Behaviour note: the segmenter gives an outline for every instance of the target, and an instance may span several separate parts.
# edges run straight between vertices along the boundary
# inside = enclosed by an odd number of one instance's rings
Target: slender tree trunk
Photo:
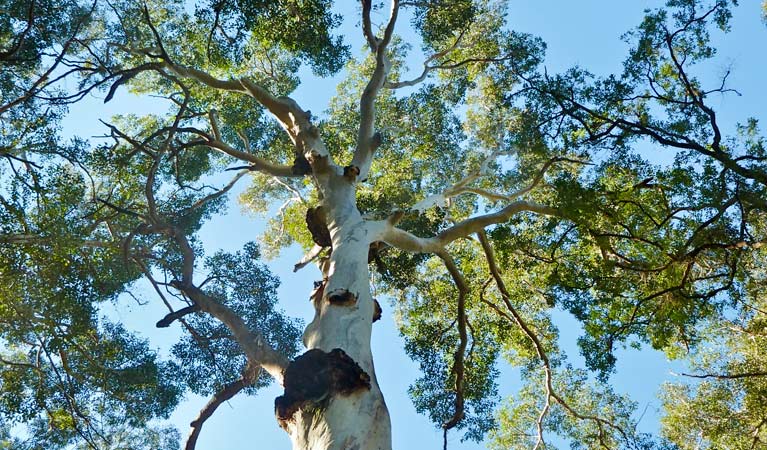
[[[290,436],[295,450],[391,450],[391,429],[388,411],[376,379],[370,344],[374,307],[370,286],[370,275],[368,267],[368,251],[371,240],[370,228],[356,207],[354,183],[339,173],[331,173],[328,178],[318,181],[324,196],[323,206],[332,243],[332,251],[328,260],[322,264],[324,280],[312,299],[315,309],[315,316],[304,332],[303,340],[308,352],[291,364],[286,372],[285,386],[286,394],[277,400],[277,416]],[[327,384],[316,389],[311,387],[312,383]],[[323,373],[311,374],[314,369]]]

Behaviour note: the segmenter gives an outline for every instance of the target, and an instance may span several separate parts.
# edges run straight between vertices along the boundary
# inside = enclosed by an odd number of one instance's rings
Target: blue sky
[[[514,29],[542,37],[548,46],[545,65],[551,74],[578,64],[598,74],[619,71],[627,48],[619,37],[640,22],[643,9],[658,6],[659,2],[632,0],[583,0],[579,1],[511,0],[509,4],[509,20]],[[767,30],[760,18],[760,0],[744,0],[736,10],[730,35],[713,34],[720,50],[716,65],[707,66],[703,79],[714,79],[728,68],[732,70],[729,83],[743,94],[711,99],[724,122],[731,127],[750,116],[767,118],[767,105],[763,84],[767,77],[766,49]],[[406,394],[407,386],[418,377],[417,367],[405,357],[401,339],[392,320],[390,307],[384,303],[384,319],[374,325],[373,348],[377,373],[391,413],[395,449],[436,449],[442,446],[441,431],[434,428],[425,417],[416,413]],[[274,386],[254,397],[241,396],[223,405],[205,425],[197,448],[218,450],[256,448],[280,450],[290,448],[289,438],[277,425],[273,415],[273,399],[282,392]],[[662,355],[649,349],[621,351],[616,374],[610,379],[618,392],[628,393],[638,401],[640,411],[648,407],[640,426],[643,431],[657,431],[658,424],[656,392],[660,383],[673,378],[671,371],[679,371],[679,364],[668,363]],[[308,298],[314,280],[320,278],[315,268],[309,267],[294,275],[291,268],[301,255],[297,249],[289,249],[269,265],[283,282],[279,292],[282,306],[289,315],[309,321],[312,310]],[[89,136],[104,134],[97,119],[117,113],[146,113],[160,106],[155,102],[137,100],[121,89],[115,99],[105,106],[97,97],[75,106],[63,125],[65,132]],[[263,229],[263,222],[243,214],[233,195],[227,215],[215,217],[200,232],[209,255],[218,249],[238,250],[244,242],[256,239]],[[138,287],[150,305],[140,306],[127,297],[109,313],[150,338],[153,345],[162,350],[176,340],[178,328],[156,330],[151,325],[165,314],[164,308],[148,288]],[[293,97],[305,108],[322,112],[335,89],[335,80],[316,80],[306,79]],[[576,322],[563,313],[557,313],[562,345],[576,364],[580,364],[574,343],[580,332]],[[207,399],[191,397],[170,418],[183,434]],[[504,366],[498,381],[503,395],[511,393],[519,384],[516,370]],[[360,30],[347,22],[343,29],[349,43],[359,49],[362,42]],[[452,432],[449,441],[451,449],[478,449],[485,445],[459,442],[459,433]]]

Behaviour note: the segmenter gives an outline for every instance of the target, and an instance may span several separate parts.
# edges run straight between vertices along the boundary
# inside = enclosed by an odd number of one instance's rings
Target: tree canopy
[[[545,68],[545,42],[509,27],[507,2],[474,0],[362,2],[353,8],[324,0],[87,0],[0,0],[0,449],[180,449],[181,435],[163,422],[188,392],[211,397],[184,444],[190,450],[215,407],[238,393],[254,395],[274,380],[286,385],[291,360],[324,344],[319,318],[364,296],[351,289],[339,290],[333,274],[342,271],[369,290],[369,276],[345,252],[358,252],[375,276],[377,302],[393,309],[407,354],[422,370],[408,392],[415,406],[439,428],[499,449],[583,448],[692,449],[767,449],[767,273],[767,151],[757,117],[722,118],[717,106],[737,91],[713,44],[730,30],[736,0],[667,0],[623,36],[629,49],[620,72],[604,75],[576,66],[555,74]],[[609,385],[620,348],[654,347],[690,368],[677,381],[662,386],[661,430],[654,435],[637,431],[638,405]],[[306,252],[295,270],[316,262],[325,276],[309,296],[319,317],[308,326],[284,314],[276,280],[265,261],[294,245]],[[198,231],[210,218],[223,213],[234,186],[247,183],[239,202],[267,223],[266,231],[235,253],[203,247]],[[115,103],[123,91],[162,102],[164,113],[100,116],[100,138],[71,137],[60,125],[71,105],[93,95]],[[162,302],[169,310],[156,327],[179,327],[182,336],[166,355],[106,312],[110,304],[128,301],[141,283],[155,292],[139,302]],[[340,80],[326,111],[306,111],[294,90],[319,78]],[[584,330],[577,346],[587,367],[576,367],[563,351],[554,312],[570,313]],[[522,388],[509,399],[498,396],[500,365],[520,367]],[[358,213],[372,242],[356,248],[337,218]],[[339,27],[351,10],[357,35],[342,35]],[[299,410],[324,400],[307,389]],[[349,340],[370,340],[350,321]],[[336,189],[333,176],[353,187]],[[767,2],[752,14],[767,14]]]

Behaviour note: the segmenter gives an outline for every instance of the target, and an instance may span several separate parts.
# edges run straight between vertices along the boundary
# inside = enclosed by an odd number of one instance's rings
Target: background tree
[[[205,422],[220,404],[240,392],[253,394],[274,379],[285,388],[275,402],[275,417],[299,449],[391,448],[389,417],[374,371],[369,334],[382,305],[371,296],[371,270],[376,274],[378,292],[393,301],[408,355],[420,364],[422,375],[409,390],[417,409],[445,431],[461,429],[465,438],[480,440],[489,433],[497,448],[545,448],[556,434],[579,448],[759,448],[767,438],[767,364],[762,355],[766,306],[762,294],[766,170],[764,140],[755,118],[723,125],[710,98],[731,92],[726,80],[697,79],[715,55],[709,33],[728,30],[733,1],[670,0],[625,37],[632,46],[622,73],[600,78],[578,67],[553,76],[542,67],[545,46],[538,38],[509,29],[505,3],[472,1],[361,3],[356,10],[365,55],[356,59],[335,30],[342,19],[327,0],[171,2],[18,2],[7,0],[0,21],[1,102],[0,275],[0,424],[20,431],[0,437],[8,448],[176,448],[179,436],[161,424],[186,391],[210,396],[184,445],[192,450]],[[270,256],[297,242],[307,252],[295,270],[316,262],[322,273],[309,297],[316,316],[304,329],[280,312],[275,279],[259,261],[262,249],[252,243],[235,253],[204,252],[197,233],[206,219],[223,211],[227,194],[246,176],[252,183],[241,199],[250,210],[267,216],[282,202],[261,241]],[[637,432],[636,405],[608,386],[618,347],[645,344],[688,362],[690,382],[665,387],[663,430],[657,438]],[[107,138],[100,144],[58,138],[57,125],[68,104],[99,91],[109,103],[121,89],[165,100],[167,114],[125,115],[103,122]],[[105,305],[131,293],[139,279],[147,280],[168,310],[157,327],[181,326],[185,333],[166,359],[103,312]],[[345,74],[327,111],[314,115],[289,96],[303,78],[328,76]],[[574,369],[557,343],[556,307],[573,313],[586,331],[578,343],[589,370]],[[522,368],[523,389],[497,410],[498,358]],[[652,164],[655,151],[667,155],[668,164]],[[412,61],[424,62],[413,76]]]

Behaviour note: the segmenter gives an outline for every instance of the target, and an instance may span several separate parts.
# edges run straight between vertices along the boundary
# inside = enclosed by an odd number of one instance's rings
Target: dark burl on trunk
[[[361,389],[370,389],[370,376],[350,357],[341,349],[337,348],[328,353],[318,349],[311,349],[295,359],[285,371],[284,380],[284,394],[275,399],[275,414],[281,427],[286,428],[286,422],[291,421],[298,410],[308,406],[317,406],[321,407],[327,403],[334,394],[349,395]]]

